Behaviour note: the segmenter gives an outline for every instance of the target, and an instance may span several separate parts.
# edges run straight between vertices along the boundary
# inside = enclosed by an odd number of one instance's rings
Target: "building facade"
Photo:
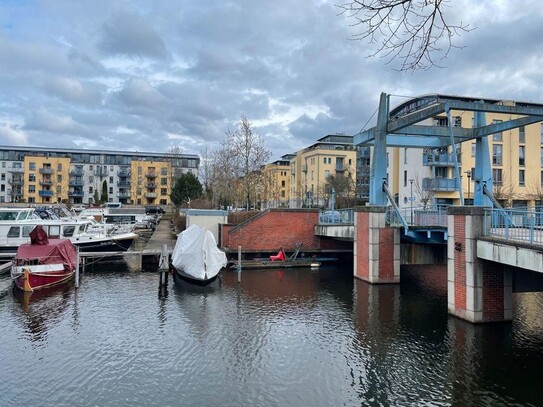
[[[316,143],[302,150],[298,151],[290,161],[290,208],[313,207],[328,207],[331,193],[327,180],[331,176],[343,176],[355,185],[356,181],[356,150],[353,144],[353,136],[340,135],[328,135],[318,139]]]
[[[60,201],[71,204],[90,204],[94,202],[96,192],[100,197],[105,187],[109,202],[120,202],[128,204],[170,204],[169,196],[174,175],[191,172],[198,176],[199,160],[198,155],[142,152],[112,151],[75,149],[54,149],[38,147],[26,147],[0,146],[0,202],[50,203]],[[139,173],[141,167],[141,178]]]
[[[265,165],[262,170],[262,182],[261,205],[261,209],[284,207],[288,207],[290,199],[291,165],[291,160],[296,156],[292,154],[288,154],[281,157],[281,159]]]

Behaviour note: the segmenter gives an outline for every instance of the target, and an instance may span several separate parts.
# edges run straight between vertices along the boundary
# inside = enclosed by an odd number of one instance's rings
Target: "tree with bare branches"
[[[501,182],[493,182],[493,189],[492,193],[494,197],[502,207],[506,208],[510,208],[512,206],[512,202],[516,194],[516,188],[514,184],[504,174]]]
[[[462,22],[452,23],[446,18],[446,9],[450,0],[353,0],[337,5],[341,12],[354,20],[353,26],[362,27],[362,31],[352,37],[357,40],[367,40],[376,47],[375,51],[369,55],[372,57],[377,56],[387,59],[387,64],[397,59],[401,60],[399,71],[411,71],[428,69],[434,66],[441,67],[441,61],[446,58],[451,49],[460,47],[454,44],[453,40],[465,33],[474,29]]]

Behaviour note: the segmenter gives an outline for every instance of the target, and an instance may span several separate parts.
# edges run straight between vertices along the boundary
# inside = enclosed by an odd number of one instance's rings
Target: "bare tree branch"
[[[444,11],[450,0],[354,0],[336,5],[341,11],[339,15],[346,15],[354,20],[353,26],[363,28],[360,33],[353,35],[354,40],[366,40],[377,47],[375,51],[368,56],[373,57],[377,56],[387,59],[387,64],[397,59],[401,60],[399,71],[411,71],[428,69],[434,66],[441,67],[439,62],[446,58],[452,48],[463,48],[453,44],[453,38],[475,29],[460,21],[457,25],[447,22]]]

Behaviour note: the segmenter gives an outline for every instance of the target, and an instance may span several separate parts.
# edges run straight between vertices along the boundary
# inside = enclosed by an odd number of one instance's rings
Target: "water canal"
[[[543,293],[514,294],[514,322],[475,326],[447,315],[446,269],[442,267],[402,268],[402,285],[376,287],[352,279],[351,268],[332,267],[319,270],[244,271],[239,287],[234,272],[224,272],[220,286],[201,291],[170,283],[165,297],[158,296],[158,274],[130,272],[123,263],[98,265],[83,275],[81,288],[66,287],[28,298],[9,289],[0,293],[0,406],[410,406],[470,406],[543,405]]]

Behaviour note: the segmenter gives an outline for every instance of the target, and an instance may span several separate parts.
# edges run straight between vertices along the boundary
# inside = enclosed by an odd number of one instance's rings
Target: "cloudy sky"
[[[397,72],[395,62],[387,65],[384,59],[366,57],[376,50],[365,41],[353,41],[351,36],[360,31],[347,16],[339,15],[338,1],[310,0],[213,0],[201,1],[179,0],[144,1],[100,0],[0,0],[0,145],[35,146],[164,152],[176,145],[186,153],[199,154],[204,147],[217,148],[228,129],[233,130],[242,115],[247,117],[264,140],[274,159],[297,150],[330,133],[353,134],[372,124],[380,92],[393,93],[392,106],[406,100],[401,97],[435,93],[543,102],[543,3],[539,0],[452,0],[445,12],[452,23],[463,22],[477,28],[456,40],[461,49],[453,49],[442,63],[446,67],[414,72]]]

